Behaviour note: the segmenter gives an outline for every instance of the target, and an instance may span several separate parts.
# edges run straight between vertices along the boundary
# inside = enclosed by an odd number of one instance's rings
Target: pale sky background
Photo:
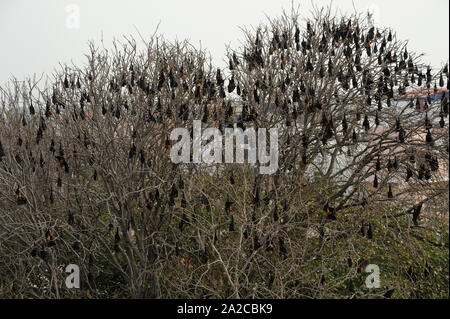
[[[133,35],[138,40],[137,28],[144,38],[149,38],[160,21],[159,33],[169,40],[189,38],[193,44],[208,49],[217,65],[222,66],[226,44],[237,47],[242,36],[239,26],[251,27],[267,20],[265,15],[275,17],[281,14],[282,10],[291,8],[292,0],[164,0],[158,1],[146,0],[0,0],[0,85],[4,85],[13,75],[20,80],[34,74],[51,73],[61,62],[78,63],[87,61],[84,55],[88,52],[87,41],[92,40],[99,44],[103,32],[105,46],[110,47],[113,37],[121,39],[123,35]],[[364,14],[369,7],[374,12],[377,25],[394,29],[401,40],[409,40],[409,50],[426,54],[423,61],[440,68],[449,58],[449,0],[335,0],[331,5],[338,10],[351,13],[356,9]],[[325,6],[330,4],[330,0],[294,0],[294,6],[300,5],[307,16],[312,8],[312,3],[317,6]],[[67,23],[70,13],[66,11],[72,3],[79,8],[79,28],[68,28]]]

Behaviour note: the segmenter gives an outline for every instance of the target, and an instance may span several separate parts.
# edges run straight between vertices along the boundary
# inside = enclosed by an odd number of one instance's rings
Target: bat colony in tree
[[[83,286],[96,296],[167,297],[242,297],[271,298],[338,296],[326,287],[330,277],[319,259],[326,265],[338,252],[364,237],[376,240],[375,214],[389,221],[406,216],[417,227],[424,223],[420,214],[429,204],[441,201],[443,211],[448,211],[448,157],[449,73],[447,65],[435,72],[390,31],[372,27],[363,16],[336,17],[326,10],[315,12],[312,19],[303,22],[294,11],[246,33],[243,47],[227,52],[228,68],[221,70],[210,64],[207,53],[196,49],[187,42],[169,43],[154,35],[146,44],[146,50],[139,52],[134,40],[108,51],[91,46],[87,67],[64,66],[42,90],[34,79],[2,89],[0,128],[0,253],[1,285],[14,278],[13,296],[46,297],[76,296],[77,292],[62,289],[64,264],[80,264]],[[173,128],[186,128],[192,132],[193,120],[201,120],[206,127],[217,127],[222,132],[233,125],[235,103],[243,108],[236,125],[240,128],[279,128],[279,169],[274,175],[259,175],[248,164],[221,164],[213,172],[193,163],[176,165],[170,161],[170,133]],[[349,291],[353,291],[354,269],[361,269],[365,262],[357,252],[344,251],[345,271],[332,277],[336,281],[349,282]],[[405,239],[411,230],[408,226],[390,231]],[[396,215],[388,209],[394,205],[403,209]],[[377,292],[389,298],[394,290]],[[106,282],[117,287],[105,288]]]

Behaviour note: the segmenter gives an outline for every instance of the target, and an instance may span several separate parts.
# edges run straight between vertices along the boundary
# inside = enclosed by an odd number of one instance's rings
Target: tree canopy
[[[448,297],[448,161],[449,65],[434,71],[391,30],[372,25],[365,15],[334,16],[330,9],[317,10],[311,19],[302,19],[295,10],[247,31],[241,47],[227,50],[228,68],[220,69],[211,64],[208,54],[185,41],[170,43],[155,34],[140,52],[134,39],[115,44],[111,52],[91,44],[87,66],[63,65],[43,89],[35,78],[0,89],[0,274],[0,296],[21,297],[255,298],[394,297]],[[275,175],[258,175],[249,164],[215,164],[213,172],[198,164],[175,164],[170,161],[170,131],[178,126],[192,130],[193,120],[200,120],[207,127],[267,128],[278,128],[280,165]],[[65,265],[78,264],[81,270],[82,290],[64,289]],[[364,268],[373,263],[381,268],[382,288],[370,290],[364,286]]]

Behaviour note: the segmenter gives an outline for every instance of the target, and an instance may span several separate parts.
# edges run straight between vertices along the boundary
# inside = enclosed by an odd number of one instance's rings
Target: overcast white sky
[[[292,0],[228,0],[224,1],[214,0],[125,0],[0,0],[0,85],[4,84],[13,75],[20,80],[33,74],[51,73],[58,66],[59,62],[85,62],[84,55],[87,51],[87,40],[95,40],[98,44],[102,33],[106,45],[110,45],[113,37],[119,38],[123,35],[133,35],[138,38],[135,26],[144,37],[149,37],[161,21],[159,32],[169,39],[190,39],[196,46],[201,42],[203,47],[209,50],[217,64],[222,62],[226,43],[236,47],[243,36],[239,26],[255,26],[265,20],[265,15],[276,16],[284,9],[291,8]],[[379,25],[392,28],[397,31],[399,38],[410,41],[409,50],[427,54],[424,61],[439,67],[449,59],[449,0],[334,0],[333,7],[344,12],[353,12],[353,3],[358,11],[364,12],[371,8]],[[69,4],[76,4],[79,9],[79,28],[67,28],[67,21],[74,22],[66,11]],[[306,13],[312,9],[312,1],[294,0],[295,7],[298,3]],[[330,5],[330,0],[313,0],[316,6]]]

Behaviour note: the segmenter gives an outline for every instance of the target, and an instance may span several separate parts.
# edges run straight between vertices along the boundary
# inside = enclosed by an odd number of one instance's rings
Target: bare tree
[[[402,281],[390,278],[391,285],[378,290],[363,289],[361,273],[368,263],[384,263],[379,251],[390,251],[390,258],[396,258],[398,242],[412,255],[420,257],[414,267],[430,267],[421,248],[448,246],[448,226],[442,229],[442,216],[434,214],[436,203],[443,202],[444,211],[448,211],[448,66],[435,73],[390,30],[377,29],[361,16],[336,17],[325,8],[303,23],[295,10],[245,33],[243,48],[228,51],[229,66],[225,71],[213,67],[207,54],[185,42],[170,43],[155,35],[140,53],[133,38],[114,45],[112,52],[91,45],[86,67],[63,65],[43,87],[36,79],[1,89],[0,148],[0,294],[19,298],[112,297],[157,298],[279,298],[364,297],[388,296]],[[175,164],[170,161],[170,131],[178,126],[192,130],[193,119],[222,130],[232,126],[237,115],[239,128],[278,128],[280,133],[279,168],[275,175],[259,175],[252,164],[222,164],[212,171],[199,164]],[[82,277],[82,290],[65,288],[66,265],[79,264]],[[444,268],[436,276],[446,276]],[[235,104],[243,110],[236,114]]]

